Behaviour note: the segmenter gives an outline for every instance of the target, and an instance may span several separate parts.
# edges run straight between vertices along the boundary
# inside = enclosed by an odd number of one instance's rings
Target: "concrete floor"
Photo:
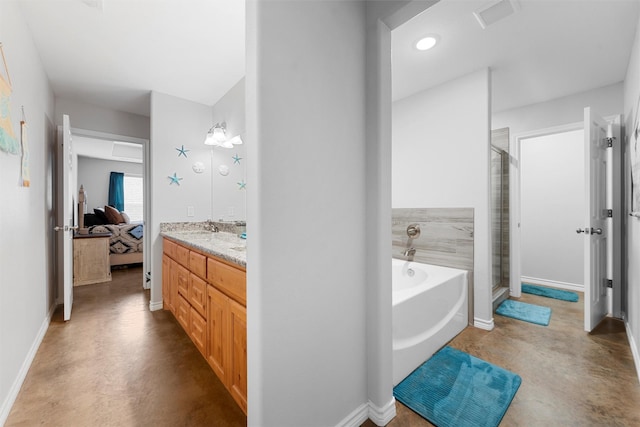
[[[75,288],[75,299],[71,322],[62,322],[60,309],[56,312],[10,414],[6,426],[236,426],[246,426],[246,418],[171,314],[165,311],[148,312],[148,291],[141,291],[142,269],[114,270],[112,282]],[[495,330],[489,332],[470,327],[457,336],[449,345],[519,374],[523,382],[500,426],[640,426],[640,388],[623,322],[607,318],[592,334],[583,333],[582,302],[572,303],[524,294],[521,301],[552,307],[552,317],[548,328],[495,315]],[[388,426],[394,427],[432,426],[428,422],[398,402],[396,416]],[[363,426],[373,427],[368,420]]]
[[[490,332],[470,327],[453,339],[449,345],[518,374],[522,377],[522,383],[500,425],[512,427],[519,426],[640,426],[640,387],[623,321],[607,318],[590,335],[583,331],[583,294],[578,303],[568,302],[524,294],[519,301],[551,307],[552,313],[550,324],[546,327],[495,315],[495,328]],[[401,404],[397,403],[397,414],[388,427],[420,427],[433,425]],[[375,425],[368,420],[363,426],[370,427]]]
[[[150,312],[148,308],[149,294],[142,290],[142,267],[114,271],[111,282],[74,288],[74,303],[71,321],[62,322],[62,312],[58,309],[45,336],[5,425],[10,426],[201,426],[246,426],[245,416],[172,315],[166,311]]]

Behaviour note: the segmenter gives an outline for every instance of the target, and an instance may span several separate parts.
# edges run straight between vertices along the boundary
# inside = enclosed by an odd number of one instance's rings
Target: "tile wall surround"
[[[200,222],[182,222],[160,223],[160,231],[163,232],[190,231],[209,231],[211,223],[218,228],[220,232],[226,232],[234,234],[240,234],[245,232],[246,228],[246,223],[241,221],[214,221],[210,223],[206,221]]]
[[[412,260],[418,262],[473,271],[473,254],[474,208],[392,208],[392,258],[407,259],[403,254],[406,249],[412,247],[417,250]],[[418,223],[421,230],[420,236],[415,239],[409,239],[406,230],[409,224]]]

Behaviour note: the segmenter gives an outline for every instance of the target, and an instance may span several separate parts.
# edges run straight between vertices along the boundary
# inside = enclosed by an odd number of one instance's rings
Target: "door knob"
[[[591,228],[591,234],[596,234],[601,235],[602,233],[602,229],[600,228],[596,228],[598,229]]]
[[[576,233],[580,234],[581,233],[585,233],[585,231],[588,235],[588,229],[577,228],[576,231]]]
[[[54,231],[65,231],[65,227],[63,226],[55,226],[54,229]]]

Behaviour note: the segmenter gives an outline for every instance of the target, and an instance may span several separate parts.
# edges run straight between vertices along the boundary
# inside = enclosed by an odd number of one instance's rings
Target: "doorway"
[[[521,281],[529,283],[584,292],[584,270],[583,239],[574,231],[584,222],[585,196],[584,169],[584,130],[570,127],[565,130],[558,130],[548,134],[544,133],[520,139],[520,169]]]
[[[125,165],[127,170],[123,171],[142,180],[142,211],[138,220],[142,228],[149,223],[150,210],[149,153],[149,141],[145,139],[71,127],[70,131],[73,139],[74,149],[71,162],[74,164],[71,180],[70,190],[72,199],[77,200],[78,189],[82,183],[87,193],[89,212],[94,213],[93,207],[107,205],[108,177],[103,179],[97,175],[100,163],[109,163],[108,167],[112,169],[112,165]],[[145,289],[149,289],[148,273],[146,273],[150,267],[149,257],[150,251],[150,239],[142,238],[143,253],[141,258],[142,268],[140,278],[140,286]],[[59,281],[58,296],[60,303],[64,292],[62,288],[62,281]],[[74,202],[74,223],[78,223],[77,213],[78,207]],[[86,173],[79,178],[83,168],[84,161]],[[61,193],[56,197],[62,197]]]

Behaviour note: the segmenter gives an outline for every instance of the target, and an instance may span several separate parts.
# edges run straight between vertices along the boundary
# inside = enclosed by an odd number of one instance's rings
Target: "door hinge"
[[[608,209],[607,212],[607,217],[612,218],[613,216],[613,211],[612,209]]]
[[[606,279],[605,282],[607,288],[613,288],[613,280],[609,279]]]
[[[610,148],[614,147],[613,146],[613,142],[615,138],[613,137],[607,137],[606,139],[607,143],[607,147]]]

